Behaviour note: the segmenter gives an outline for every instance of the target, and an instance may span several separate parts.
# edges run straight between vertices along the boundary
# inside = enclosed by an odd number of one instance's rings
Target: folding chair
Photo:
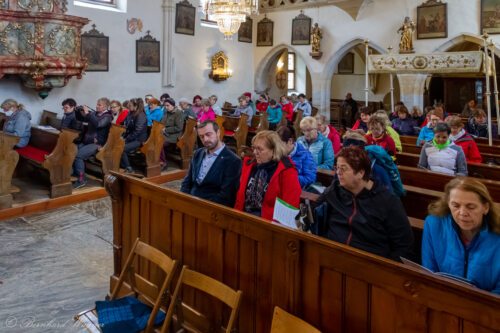
[[[280,308],[281,307],[276,306],[274,311],[271,329],[270,333],[322,333],[314,327],[307,323],[301,319],[292,315]]]
[[[177,326],[188,332],[223,332],[230,333],[235,323],[241,299],[242,291],[236,291],[224,284],[210,277],[187,268],[187,266],[183,266],[178,282],[176,287],[162,328],[161,333],[166,333],[170,328],[170,324],[174,315],[174,309],[176,313]],[[186,285],[195,289],[203,292],[225,303],[231,310],[227,326],[224,328],[214,328],[207,318],[207,317],[185,304],[180,300],[179,295],[182,285]],[[172,332],[178,332],[177,328]]]
[[[121,289],[124,285],[132,291],[126,296],[131,294],[143,303],[152,307],[152,311],[147,322],[144,332],[148,333],[153,331],[155,318],[162,304],[168,304],[168,289],[177,266],[177,261],[172,259],[168,256],[157,249],[141,241],[137,238],[127,259],[118,281],[111,295],[110,300],[113,300],[122,295]],[[137,256],[147,260],[157,265],[166,275],[160,288],[156,284],[140,275],[135,272],[134,265]],[[97,313],[95,308],[81,312],[75,316],[75,320],[80,321],[87,330],[91,332],[101,332],[98,321]]]

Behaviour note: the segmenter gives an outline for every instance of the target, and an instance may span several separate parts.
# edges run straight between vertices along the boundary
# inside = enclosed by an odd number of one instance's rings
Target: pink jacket
[[[215,113],[211,107],[210,107],[208,111],[206,112],[200,111],[197,116],[199,122],[201,123],[208,120],[215,121],[216,116]]]

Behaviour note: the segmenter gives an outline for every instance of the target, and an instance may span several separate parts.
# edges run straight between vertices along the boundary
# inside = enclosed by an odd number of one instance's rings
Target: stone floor
[[[92,307],[95,301],[104,298],[108,290],[109,278],[112,272],[112,225],[110,199],[106,198],[35,215],[0,222],[0,332],[80,332],[85,331],[74,324],[73,316],[80,311]]]

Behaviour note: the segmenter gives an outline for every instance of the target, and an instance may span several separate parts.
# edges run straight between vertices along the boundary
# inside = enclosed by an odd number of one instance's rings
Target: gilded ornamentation
[[[469,52],[454,52],[423,54],[397,54],[375,55],[370,55],[368,65],[370,73],[395,73],[399,74],[412,73],[451,73],[455,72],[468,73],[466,72],[474,73],[480,71],[483,60],[483,54],[479,51],[473,51]]]
[[[212,69],[208,77],[216,81],[220,81],[225,80],[231,76],[231,72],[229,68],[228,62],[228,58],[223,51],[218,51],[212,58],[211,63]]]
[[[59,55],[69,55],[75,53],[75,48],[76,44],[75,42],[76,38],[75,29],[71,26],[65,26],[59,25],[52,29],[49,34],[47,42],[51,50],[56,52]]]
[[[52,12],[54,8],[54,0],[18,0],[17,3],[18,7],[24,10],[28,11],[32,11],[36,8],[38,12]]]
[[[323,38],[323,34],[321,28],[320,29],[318,23],[315,23],[311,30],[311,40],[312,50],[309,54],[315,59],[320,59],[323,53],[322,53],[320,49],[321,47],[321,39]]]
[[[0,9],[8,9],[9,7],[9,1],[7,0],[0,0]]]
[[[399,31],[396,32],[401,33],[401,37],[399,45],[399,52],[402,53],[412,53],[414,52],[413,45],[413,33],[415,29],[415,24],[409,17],[405,17],[405,19],[402,25],[398,30]]]
[[[0,46],[3,46],[7,51],[9,53],[16,56],[28,54],[34,46],[35,41],[34,38],[34,34],[29,27],[29,24],[24,24],[20,23],[10,22],[6,26],[0,33]],[[16,35],[16,39],[14,43],[13,41],[12,35]]]

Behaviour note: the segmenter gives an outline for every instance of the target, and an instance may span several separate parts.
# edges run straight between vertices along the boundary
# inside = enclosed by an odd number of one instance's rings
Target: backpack
[[[372,145],[364,147],[369,156],[372,163],[372,169],[374,163],[381,167],[386,171],[389,176],[392,187],[394,194],[400,197],[405,195],[406,191],[404,189],[401,179],[399,171],[392,158],[382,147],[375,145]]]

